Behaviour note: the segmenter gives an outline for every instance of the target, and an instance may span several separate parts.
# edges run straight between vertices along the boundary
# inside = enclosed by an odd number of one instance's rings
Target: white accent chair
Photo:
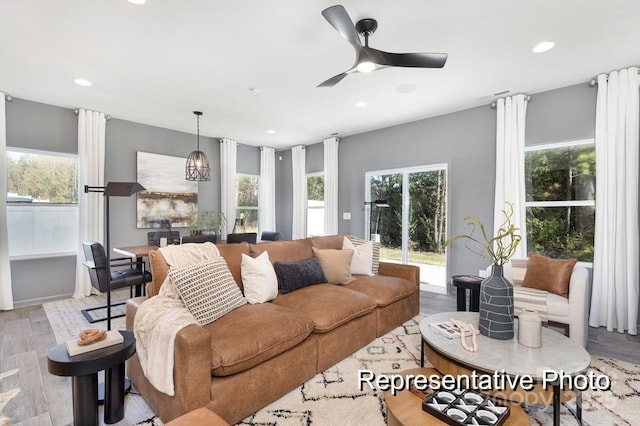
[[[588,334],[589,292],[589,270],[578,262],[573,269],[570,281],[568,298],[549,292],[539,291],[546,294],[546,314],[548,321],[568,325],[569,338],[586,349]],[[527,259],[513,259],[504,266],[503,273],[506,279],[513,283],[515,290],[522,285],[526,271]],[[487,274],[491,274],[491,265],[487,269]],[[518,310],[517,303],[515,307]]]

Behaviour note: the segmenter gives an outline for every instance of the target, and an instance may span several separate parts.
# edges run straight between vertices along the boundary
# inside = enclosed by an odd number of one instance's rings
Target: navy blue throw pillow
[[[273,265],[280,282],[280,293],[285,294],[307,286],[322,283],[326,283],[327,281],[317,257],[313,257],[304,261],[296,262],[284,262],[276,261]]]

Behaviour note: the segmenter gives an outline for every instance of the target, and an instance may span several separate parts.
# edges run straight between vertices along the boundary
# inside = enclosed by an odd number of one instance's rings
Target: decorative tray
[[[498,426],[503,424],[509,416],[510,412],[509,407],[497,402],[488,396],[475,391],[455,389],[450,391],[442,390],[437,390],[423,401],[422,406],[423,411],[427,412],[450,425],[483,425]]]

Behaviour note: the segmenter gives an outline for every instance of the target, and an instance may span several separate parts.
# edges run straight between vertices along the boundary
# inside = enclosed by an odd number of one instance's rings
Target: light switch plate
[[[343,212],[343,220],[351,220],[351,213],[349,212]]]

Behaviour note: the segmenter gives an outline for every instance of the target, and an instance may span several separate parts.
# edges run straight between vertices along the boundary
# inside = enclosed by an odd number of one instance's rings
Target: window
[[[324,193],[324,172],[307,174],[307,218],[306,223],[308,236],[313,236],[324,235],[324,214],[325,210]]]
[[[7,209],[9,253],[12,258],[42,257],[75,254],[78,247],[78,225],[77,156],[50,152],[23,150],[8,148],[7,153]]]
[[[593,262],[595,215],[595,142],[591,139],[525,148],[525,174],[527,225],[527,251],[555,258],[565,258],[576,257],[579,261]]]
[[[238,174],[236,178],[236,223],[235,232],[258,232],[259,186],[259,176],[255,175],[244,175]]]
[[[424,288],[438,292],[443,292],[447,285],[445,252],[447,207],[447,164],[437,164],[424,166],[368,172],[365,176],[365,234],[370,239],[381,243],[380,258],[389,261],[419,266],[421,280],[425,284]]]

